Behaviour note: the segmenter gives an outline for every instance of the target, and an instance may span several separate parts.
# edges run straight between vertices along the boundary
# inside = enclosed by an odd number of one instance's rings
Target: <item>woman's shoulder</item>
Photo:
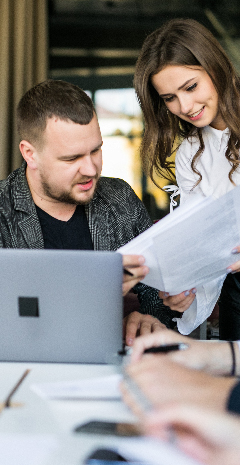
[[[197,132],[194,132],[194,133],[187,137],[182,140],[179,145],[177,152],[182,152],[180,151],[188,152],[192,152],[192,150],[199,147],[199,137]]]
[[[191,137],[184,139],[180,144],[177,149],[176,154],[175,163],[181,162],[181,161],[185,163],[191,162],[191,161],[199,146],[199,139],[195,136],[191,136]]]

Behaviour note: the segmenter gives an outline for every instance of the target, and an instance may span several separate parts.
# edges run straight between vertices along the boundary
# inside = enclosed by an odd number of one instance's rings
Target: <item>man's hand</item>
[[[196,289],[194,288],[188,291],[185,291],[177,295],[171,296],[166,292],[160,291],[159,292],[159,296],[163,301],[164,305],[165,305],[171,308],[171,310],[174,310],[182,313],[183,312],[188,309],[194,300],[196,295]]]
[[[150,315],[142,314],[136,311],[134,311],[124,318],[123,323],[123,331],[125,338],[125,342],[127,346],[132,346],[134,339],[139,335],[144,335],[165,329],[167,327],[163,324],[156,318]]]
[[[145,259],[143,256],[137,255],[123,255],[123,268],[129,272],[131,274],[127,274],[123,273],[123,296],[125,296],[130,290],[133,287],[146,276],[150,269],[146,266],[144,266]]]

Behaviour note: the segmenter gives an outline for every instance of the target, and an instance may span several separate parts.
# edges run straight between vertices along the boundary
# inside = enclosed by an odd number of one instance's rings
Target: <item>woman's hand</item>
[[[220,413],[190,405],[172,404],[143,417],[141,425],[144,434],[167,440],[174,438],[174,443],[185,453],[201,463],[207,465],[238,465],[240,462],[240,444],[239,440],[240,434],[240,422],[239,418],[229,414],[224,413]]]
[[[232,365],[232,356],[230,347],[228,342],[224,341],[203,341],[184,336],[174,331],[167,329],[159,332],[138,337],[134,342],[131,357],[131,363],[135,363],[141,360],[144,355],[144,350],[149,348],[167,344],[184,343],[188,345],[187,350],[182,350],[172,351],[164,355],[165,358],[172,360],[190,368],[199,369],[215,375],[228,375],[231,373]],[[236,362],[236,373],[240,375],[240,353],[237,342],[234,343]]]
[[[192,288],[192,289],[188,291],[188,290],[181,293],[177,295],[171,296],[166,292],[160,291],[159,292],[159,296],[163,301],[164,305],[170,307],[172,311],[173,310],[177,311],[181,313],[187,310],[190,306],[194,300],[196,296],[196,288]]]
[[[237,261],[233,264],[228,267],[227,268],[227,272],[229,273],[233,272],[232,273],[240,272],[240,260],[238,261]],[[232,254],[236,254],[240,253],[240,246],[235,247],[232,251]]]
[[[188,368],[171,360],[165,355],[152,355],[146,354],[139,362],[131,363],[125,367],[126,373],[150,403],[154,409],[161,408],[168,403],[175,402],[182,402],[219,411],[225,411],[228,397],[233,387],[237,382],[236,378],[232,377],[221,377],[213,376],[203,371]],[[141,417],[143,413],[142,406],[128,382],[128,379],[124,378],[120,387],[125,403],[132,409],[134,413]]]

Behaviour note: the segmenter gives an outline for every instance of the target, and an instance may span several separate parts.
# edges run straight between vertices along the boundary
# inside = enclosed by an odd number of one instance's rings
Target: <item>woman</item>
[[[217,198],[240,184],[239,152],[240,148],[240,80],[226,54],[214,36],[202,25],[192,19],[173,19],[148,36],[144,43],[136,66],[135,79],[135,87],[143,112],[145,123],[145,131],[142,143],[141,152],[144,166],[153,179],[154,171],[172,181],[174,164],[169,158],[178,143],[175,165],[175,171],[181,202],[186,202],[195,194]],[[240,339],[240,277],[238,273],[228,275],[223,285],[220,302],[220,339]],[[178,329],[185,334],[191,332],[191,325],[186,324],[190,317],[188,312],[196,313],[196,303],[199,312],[205,310],[205,318],[209,316],[220,294],[223,280],[215,280],[197,291],[197,298],[189,307],[189,290],[186,300],[183,293],[180,301],[178,296],[171,296],[164,299],[164,303],[174,309],[179,301],[181,310],[187,310],[178,321]],[[237,262],[226,271],[230,273],[240,271],[240,262]],[[240,253],[240,247],[236,247],[232,253]]]

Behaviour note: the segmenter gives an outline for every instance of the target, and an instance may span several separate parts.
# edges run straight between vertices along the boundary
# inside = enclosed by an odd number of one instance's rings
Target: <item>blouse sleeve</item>
[[[190,333],[208,318],[212,311],[219,297],[224,279],[225,278],[218,278],[197,288],[196,298],[188,309],[183,313],[182,318],[178,318],[176,319],[179,332],[186,335]],[[177,151],[175,162],[176,178],[179,189],[180,199],[180,204],[182,204],[192,200],[194,195],[204,195],[199,187],[193,188],[198,180],[198,176],[192,171],[191,165],[192,157],[196,150],[193,150],[192,144],[185,139]]]

